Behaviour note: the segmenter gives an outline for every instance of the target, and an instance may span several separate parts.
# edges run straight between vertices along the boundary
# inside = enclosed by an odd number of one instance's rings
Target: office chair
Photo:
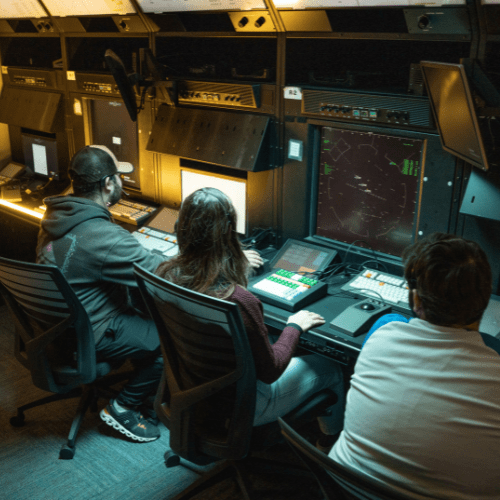
[[[329,457],[306,440],[282,419],[278,418],[282,433],[295,453],[305,464],[315,477],[324,496],[324,500],[410,500],[406,496],[389,489],[367,477],[361,476],[339,464]]]
[[[60,448],[59,459],[72,459],[74,455],[76,438],[83,418],[88,408],[97,411],[97,397],[111,397],[116,393],[108,388],[118,381],[124,379],[127,373],[102,379],[114,366],[106,362],[97,363],[93,331],[87,314],[74,292],[58,268],[54,266],[21,262],[0,258],[0,292],[11,312],[16,328],[15,356],[31,373],[33,383],[36,387],[54,394],[17,408],[17,415],[9,419],[12,426],[19,427],[24,425],[26,410],[52,402],[77,397],[81,397],[69,434],[67,442]]]
[[[256,460],[251,454],[266,449],[280,440],[280,430],[276,422],[253,428],[256,397],[256,378],[253,357],[238,306],[234,303],[207,296],[178,286],[152,274],[136,265],[135,274],[142,295],[158,328],[165,364],[165,369],[155,401],[155,409],[158,417],[170,431],[170,445],[172,452],[166,452],[166,461],[178,465],[181,458],[199,466],[225,460],[177,496],[174,500],[186,500],[229,477],[236,479],[245,499],[251,499],[252,488],[247,476],[250,469],[258,472],[304,474],[304,468],[263,459]],[[337,396],[331,390],[325,390],[311,397],[288,416],[299,426],[308,422],[337,402]]]

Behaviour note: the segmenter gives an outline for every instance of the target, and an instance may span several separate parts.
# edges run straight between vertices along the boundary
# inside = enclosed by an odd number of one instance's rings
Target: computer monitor
[[[415,240],[418,223],[417,202],[420,182],[423,174],[423,158],[424,140],[396,135],[376,133],[322,126],[318,134],[320,141],[317,177],[314,194],[312,230],[316,236],[337,242],[371,248],[375,252],[399,257],[403,249]]]
[[[125,187],[140,189],[139,149],[138,142],[137,123],[132,121],[129,116],[123,101],[103,99],[92,99],[90,98],[85,100],[86,104],[87,119],[89,126],[89,135],[88,140],[89,144],[103,145],[109,148],[115,155],[119,161],[128,162],[135,166],[135,170],[130,174],[123,175],[123,183]]]
[[[57,146],[57,142],[55,138],[26,133],[21,134],[24,158],[25,165],[31,169],[39,178],[59,180],[60,176],[58,163]]]
[[[114,79],[129,115],[131,120],[135,123],[137,120],[137,107],[134,89],[128,78],[125,67],[121,59],[109,48],[105,53],[105,60],[113,75]]]
[[[464,66],[460,64],[441,63],[428,61],[422,61],[421,66],[425,83],[436,123],[440,136],[443,149],[466,161],[472,165],[484,170],[488,170],[489,166],[483,139],[475,109],[474,102]]]
[[[187,169],[181,169],[181,193],[183,202],[190,194],[199,189],[207,187],[212,187],[218,189],[227,195],[230,199],[236,211],[237,217],[237,232],[246,236],[247,220],[246,179],[233,178],[226,176],[204,172],[198,172]]]

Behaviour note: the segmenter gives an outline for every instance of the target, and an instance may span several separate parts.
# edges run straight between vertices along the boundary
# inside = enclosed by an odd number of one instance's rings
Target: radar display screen
[[[316,235],[351,244],[358,240],[362,240],[374,250],[378,252],[399,256],[404,248],[413,241],[417,194],[422,171],[422,160],[423,140],[323,127],[321,133],[321,140],[317,200]]]

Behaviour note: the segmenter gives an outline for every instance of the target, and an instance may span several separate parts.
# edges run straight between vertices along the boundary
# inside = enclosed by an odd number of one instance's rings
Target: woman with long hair
[[[329,386],[339,395],[338,411],[332,411],[333,416],[320,424],[325,434],[335,434],[341,431],[343,418],[343,388],[342,373],[338,364],[328,359],[312,354],[293,358],[301,333],[324,323],[324,319],[318,314],[303,310],[290,316],[286,326],[275,343],[270,343],[264,320],[262,303],[246,289],[250,269],[261,261],[256,252],[243,250],[236,233],[236,212],[229,198],[219,190],[212,188],[201,188],[186,198],[181,207],[177,227],[177,239],[180,253],[174,258],[161,264],[155,274],[184,287],[205,294],[236,303],[240,311],[254,359],[257,379],[257,398],[254,425],[262,425],[286,414],[313,394]]]

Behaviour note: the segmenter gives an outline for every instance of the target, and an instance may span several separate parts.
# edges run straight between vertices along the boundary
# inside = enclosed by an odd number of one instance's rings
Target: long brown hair
[[[223,298],[231,295],[235,285],[247,286],[249,264],[237,236],[236,229],[236,212],[231,202],[225,194],[214,188],[203,188],[196,191],[186,198],[182,204],[177,225],[177,240],[179,247],[179,254],[172,259],[161,264],[155,272],[159,276],[172,281],[179,285],[198,292]]]

